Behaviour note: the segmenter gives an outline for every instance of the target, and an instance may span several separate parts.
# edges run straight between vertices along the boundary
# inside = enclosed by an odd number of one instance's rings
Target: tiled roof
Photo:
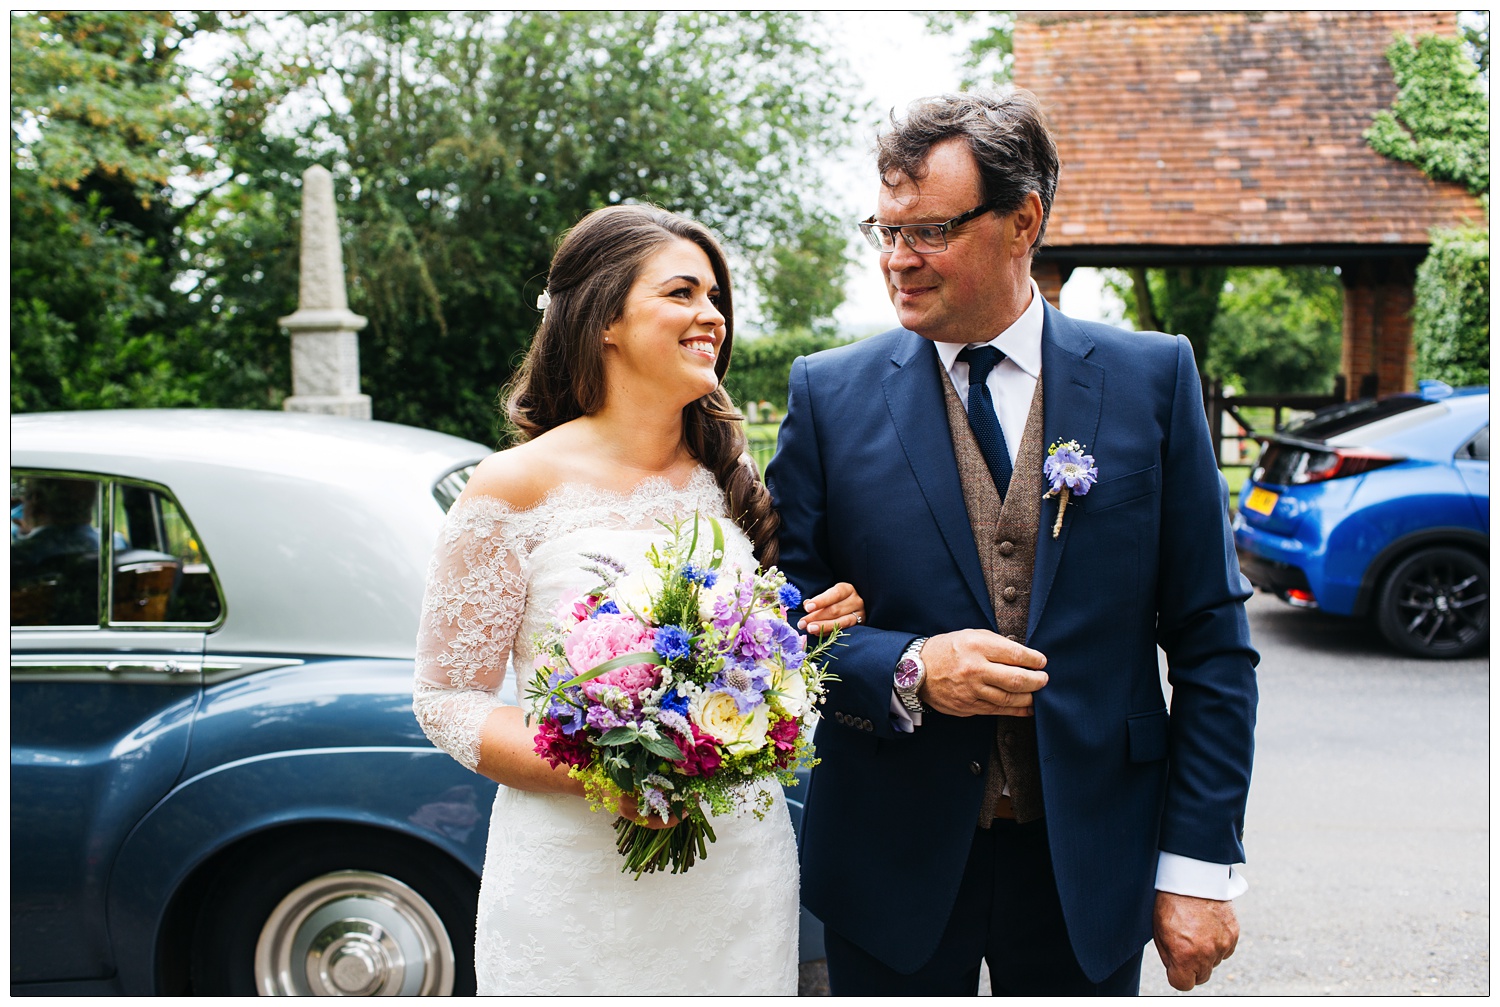
[[[1456,12],[1343,12],[1031,13],[1020,15],[1014,34],[1014,81],[1038,94],[1057,137],[1063,168],[1048,232],[1048,244],[1066,247],[1141,245],[1246,246],[1324,244],[1426,244],[1431,227],[1482,217],[1478,202],[1457,185],[1431,182],[1414,166],[1376,154],[1362,137],[1376,112],[1390,107],[1396,88],[1384,53],[1396,34],[1455,34]]]

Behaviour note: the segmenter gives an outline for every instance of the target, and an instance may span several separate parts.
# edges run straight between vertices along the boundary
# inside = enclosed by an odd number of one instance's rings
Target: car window
[[[1430,401],[1414,396],[1403,396],[1383,399],[1368,399],[1335,405],[1318,410],[1313,416],[1282,428],[1279,433],[1310,441],[1322,441],[1366,427],[1374,423],[1432,405]]]
[[[11,620],[13,626],[98,626],[99,608],[101,533],[101,480],[13,473],[11,483]]]
[[[1456,458],[1463,459],[1488,461],[1488,426],[1486,425],[1456,453]]]
[[[115,484],[113,496],[113,543],[110,617],[114,623],[147,623],[200,624],[217,622],[222,607],[209,562],[186,516],[171,495],[156,487],[120,482]]]
[[[1418,408],[1385,415],[1347,430],[1325,437],[1324,442],[1331,446],[1359,447],[1376,444],[1450,414],[1450,407],[1442,403],[1422,402]]]
[[[460,495],[472,474],[477,467],[477,463],[471,463],[454,470],[435,482],[432,492],[446,514]]]

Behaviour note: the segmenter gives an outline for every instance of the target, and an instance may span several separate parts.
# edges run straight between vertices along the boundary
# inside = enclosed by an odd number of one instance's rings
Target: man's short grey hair
[[[877,166],[883,185],[894,186],[901,174],[919,183],[927,171],[926,164],[932,145],[954,138],[964,138],[980,169],[984,202],[1003,215],[1019,209],[1029,192],[1037,192],[1042,203],[1042,221],[1033,249],[1041,247],[1057,184],[1059,161],[1056,147],[1035,94],[1022,88],[1010,87],[1003,90],[945,94],[917,100],[909,106],[903,119],[892,112],[890,127],[876,139]]]

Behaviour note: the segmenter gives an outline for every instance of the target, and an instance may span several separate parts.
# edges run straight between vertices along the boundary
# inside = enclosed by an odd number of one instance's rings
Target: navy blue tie
[[[1002,501],[1006,495],[1012,472],[1011,459],[986,381],[989,374],[1005,357],[1004,353],[990,345],[962,349],[957,359],[969,365],[967,408],[969,424],[990,471]]]

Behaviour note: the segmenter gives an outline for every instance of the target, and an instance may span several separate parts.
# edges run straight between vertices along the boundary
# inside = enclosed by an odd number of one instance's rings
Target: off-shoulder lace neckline
[[[527,507],[517,507],[502,498],[486,494],[470,497],[454,505],[454,510],[483,501],[517,515],[533,513],[541,510],[567,495],[581,493],[622,503],[630,503],[641,497],[663,497],[676,496],[709,489],[719,490],[717,480],[706,467],[699,462],[682,485],[676,485],[665,475],[654,475],[645,477],[628,490],[622,491],[580,480],[565,480],[554,485],[535,502]]]

